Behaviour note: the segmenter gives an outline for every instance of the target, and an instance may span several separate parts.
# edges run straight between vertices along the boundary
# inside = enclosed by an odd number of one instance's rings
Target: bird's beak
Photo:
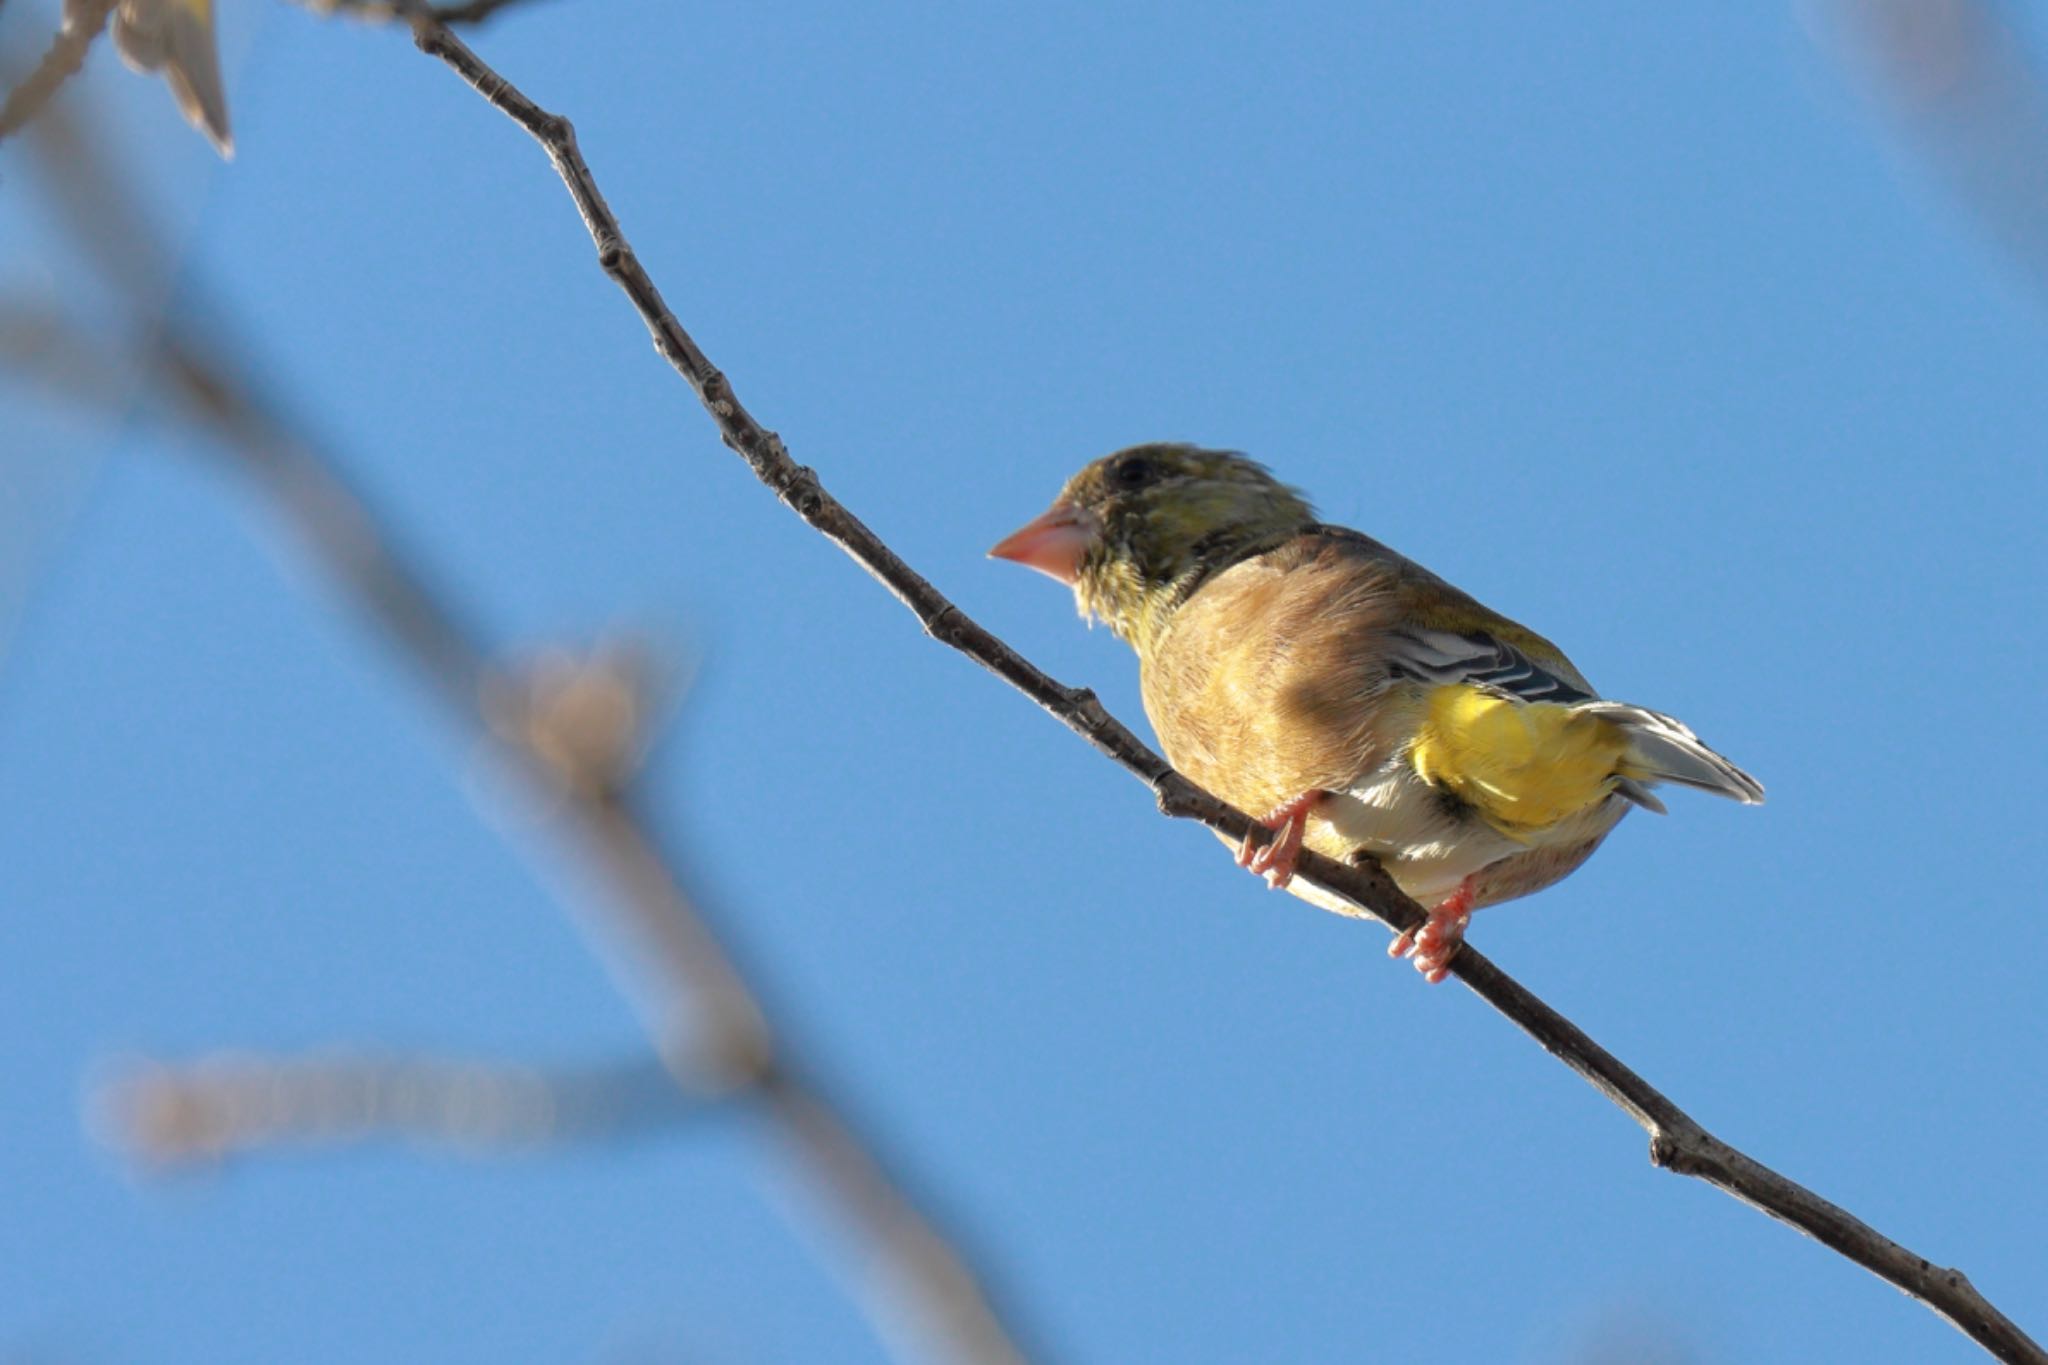
[[[990,556],[1026,565],[1071,586],[1077,581],[1084,556],[1100,530],[1099,519],[1085,509],[1060,500],[1040,516],[1001,541],[988,552]]]

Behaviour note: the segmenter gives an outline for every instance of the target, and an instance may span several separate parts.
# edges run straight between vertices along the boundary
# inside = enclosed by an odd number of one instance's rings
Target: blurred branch
[[[175,246],[156,226],[156,219],[108,148],[106,135],[91,101],[52,104],[37,121],[24,142],[68,242],[86,256],[121,297],[126,312],[145,331],[157,326],[175,282]]]
[[[705,1111],[705,1102],[679,1094],[661,1063],[638,1059],[574,1070],[340,1050],[301,1058],[228,1054],[177,1064],[145,1062],[127,1067],[93,1095],[94,1125],[108,1142],[155,1166],[192,1166],[289,1144],[332,1146],[398,1138],[478,1155],[531,1152],[544,1147],[614,1140],[664,1128]]]
[[[421,4],[406,4],[417,46],[445,64],[540,143],[568,190],[596,247],[599,267],[623,290],[653,337],[656,349],[695,390],[728,446],[803,520],[842,548],[916,616],[928,634],[997,674],[1149,786],[1166,815],[1194,819],[1236,840],[1250,832],[1263,842],[1271,832],[1183,778],[1103,708],[1090,691],[1061,685],[959,610],[824,489],[814,471],[793,462],[779,436],[759,425],[671,312],[632,249],[581,155],[571,122],[539,107],[482,60]],[[1453,961],[1453,971],[1468,987],[1591,1083],[1649,1133],[1652,1163],[1707,1181],[1818,1240],[1926,1303],[2001,1360],[2048,1365],[2048,1355],[1975,1290],[1960,1272],[1931,1265],[1841,1209],[1715,1138],[1685,1112],[1468,945]],[[1425,914],[1375,866],[1353,867],[1304,852],[1299,872],[1397,930],[1419,925]]]
[[[63,22],[45,55],[30,74],[9,90],[0,107],[0,140],[5,138],[32,121],[66,80],[80,70],[91,45],[105,29],[118,0],[67,0]]]
[[[626,792],[644,762],[654,731],[654,716],[666,707],[666,681],[640,641],[625,639],[607,643],[586,654],[556,648],[534,655],[518,670],[494,680],[483,701],[483,712],[500,741],[523,750],[550,772],[557,787],[587,801],[613,800]]]
[[[1817,36],[1860,75],[1886,106],[1896,126],[1948,188],[2033,275],[2037,284],[2048,284],[2048,82],[2009,6],[1986,0],[1807,0]]]
[[[397,0],[299,0],[307,7],[321,13],[338,13],[369,22],[389,22],[399,17],[406,7]],[[468,0],[464,3],[437,4],[428,7],[434,20],[451,25],[478,25],[491,18],[499,12],[526,0]]]
[[[123,374],[103,351],[78,334],[61,314],[23,299],[0,298],[0,367],[37,382],[47,395],[61,398],[75,406],[110,414],[118,412],[132,396]]]
[[[683,1103],[741,1102],[763,1113],[829,1207],[843,1219],[862,1252],[860,1286],[869,1318],[897,1349],[907,1351],[906,1332],[934,1356],[975,1365],[1007,1365],[1025,1358],[965,1258],[910,1193],[900,1164],[882,1159],[874,1133],[862,1129],[779,1031],[692,899],[636,793],[651,704],[644,660],[622,648],[580,657],[556,651],[507,667],[491,660],[477,632],[341,471],[343,463],[277,414],[226,359],[235,350],[148,311],[151,293],[129,261],[166,259],[137,212],[89,233],[97,262],[129,291],[137,316],[133,345],[146,372],[258,487],[327,575],[380,634],[416,666],[461,723],[487,740],[567,830],[573,850],[614,892],[598,936],[631,944],[634,967],[607,957],[624,991],[640,1005],[657,1052]],[[95,404],[110,400],[103,349],[53,315],[26,308],[0,319],[0,345],[30,376],[63,381],[47,390]],[[73,214],[121,198],[81,130],[69,126],[58,176],[64,205]],[[219,1132],[220,1108],[169,1111],[202,1135]],[[246,1077],[207,1096],[247,1099],[255,1082]]]
[[[674,1082],[692,1099],[725,1094],[761,1107],[885,1274],[871,1287],[870,1317],[885,1331],[910,1318],[944,1358],[968,1362],[1010,1362],[1024,1359],[965,1260],[908,1193],[902,1174],[880,1160],[873,1135],[861,1132],[771,1029],[761,1003],[701,917],[633,792],[627,769],[643,745],[622,721],[647,710],[618,677],[600,677],[604,662],[572,663],[553,653],[536,666],[508,670],[491,666],[473,634],[326,454],[294,434],[192,339],[167,322],[153,339],[150,360],[167,389],[257,483],[335,581],[469,724],[495,739],[501,755],[557,806],[583,860],[611,884],[622,919],[606,927],[633,943],[652,978],[652,998],[628,988],[650,1012],[649,1030]]]

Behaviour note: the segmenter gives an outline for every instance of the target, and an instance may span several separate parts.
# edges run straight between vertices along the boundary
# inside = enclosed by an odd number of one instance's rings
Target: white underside
[[[1447,805],[1441,792],[1422,781],[1404,755],[1398,755],[1348,790],[1333,794],[1317,807],[1315,814],[1329,823],[1345,846],[1374,855],[1406,894],[1427,907],[1449,898],[1465,879],[1499,862],[1543,848],[1576,846],[1609,831],[1627,809],[1626,801],[1616,796],[1528,842],[1513,839]],[[1348,905],[1315,888],[1297,882],[1304,900],[1342,912]]]

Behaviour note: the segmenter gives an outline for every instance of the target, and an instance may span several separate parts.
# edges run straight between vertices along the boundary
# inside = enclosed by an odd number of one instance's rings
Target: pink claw
[[[1397,958],[1413,955],[1414,964],[1429,984],[1437,984],[1448,976],[1450,962],[1462,946],[1464,932],[1469,924],[1475,892],[1472,877],[1467,877],[1451,896],[1431,910],[1425,923],[1417,929],[1401,933],[1388,947],[1389,956]]]
[[[1327,794],[1321,790],[1312,790],[1294,798],[1269,812],[1259,823],[1276,834],[1274,838],[1262,845],[1255,843],[1249,830],[1241,843],[1236,856],[1237,864],[1266,879],[1272,890],[1283,889],[1292,881],[1303,844],[1307,815]]]

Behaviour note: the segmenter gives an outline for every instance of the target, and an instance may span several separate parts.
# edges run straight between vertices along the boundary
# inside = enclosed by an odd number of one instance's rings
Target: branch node
[[[1065,704],[1087,734],[1092,737],[1098,736],[1114,722],[1091,688],[1080,687],[1066,689],[1062,698]]]
[[[576,139],[572,122],[566,116],[544,111],[536,111],[533,126],[534,135],[538,137],[551,148],[560,149],[574,148]]]
[[[779,480],[777,487],[778,497],[808,523],[816,523],[824,508],[825,494],[814,470],[807,466],[791,466],[787,474]]]
[[[1165,816],[1176,819],[1193,819],[1206,821],[1212,807],[1205,803],[1206,794],[1196,787],[1174,768],[1167,766],[1149,779],[1149,784],[1154,792],[1156,807]]]
[[[413,38],[416,46],[421,52],[445,61],[454,55],[448,31],[428,12],[415,10],[409,17]]]
[[[729,418],[735,413],[736,407],[729,382],[722,370],[707,366],[702,376],[699,386],[700,399],[716,418]],[[742,446],[734,445],[743,454],[747,453]],[[728,433],[728,440],[733,439]]]
[[[962,626],[963,618],[957,606],[949,601],[924,621],[925,632],[939,642],[956,647]]]

